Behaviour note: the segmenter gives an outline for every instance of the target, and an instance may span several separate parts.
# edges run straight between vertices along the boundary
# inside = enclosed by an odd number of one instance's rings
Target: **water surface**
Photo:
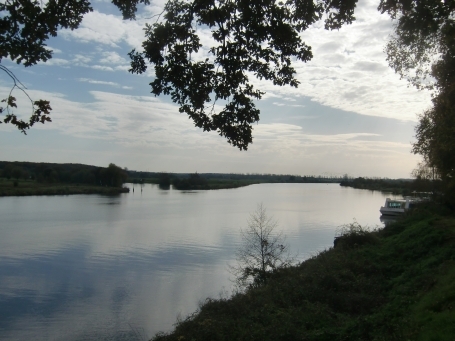
[[[274,216],[285,234],[293,252],[302,260],[332,245],[336,228],[355,219],[362,225],[380,226],[379,208],[385,200],[385,195],[375,192],[341,187],[337,184],[260,184],[237,189],[210,191],[193,191],[161,190],[155,185],[135,186],[135,192],[112,197],[93,195],[14,197],[0,198],[0,340],[128,340],[151,338],[156,332],[170,330],[177,317],[184,317],[198,308],[198,303],[209,296],[216,297],[222,293],[228,294],[232,288],[227,269],[227,264],[233,264],[235,251],[241,242],[239,228],[245,227],[248,216],[262,202],[270,215]]]

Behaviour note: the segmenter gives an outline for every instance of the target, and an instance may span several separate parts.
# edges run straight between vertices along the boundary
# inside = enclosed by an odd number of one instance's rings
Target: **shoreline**
[[[455,326],[451,322],[455,317],[452,307],[455,288],[455,260],[453,256],[455,229],[455,214],[442,208],[429,205],[416,210],[402,219],[383,228],[371,231],[361,228],[346,228],[336,245],[296,265],[277,270],[271,274],[266,284],[252,287],[235,293],[229,298],[207,298],[197,311],[176,322],[172,331],[153,335],[151,341],[168,341],[191,340],[207,341],[216,340],[304,340],[311,341],[334,340],[429,340],[453,341]]]
[[[17,181],[17,186],[14,186],[14,181],[10,180],[0,180],[0,197],[9,197],[16,196],[20,197],[27,196],[37,196],[60,195],[96,194],[109,195],[115,195],[123,193],[129,193],[130,189],[126,187],[108,187],[80,184],[68,184],[62,183],[46,184],[38,183],[28,180]]]

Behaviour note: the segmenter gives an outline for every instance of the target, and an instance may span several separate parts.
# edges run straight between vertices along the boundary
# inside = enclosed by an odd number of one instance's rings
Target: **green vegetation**
[[[443,183],[439,180],[433,181],[426,179],[418,178],[414,180],[392,179],[372,179],[360,177],[353,179],[339,182],[341,186],[351,187],[359,189],[364,189],[373,190],[401,195],[411,195],[413,191],[422,192],[426,192],[441,191],[443,188]]]
[[[246,186],[253,184],[266,183],[339,183],[344,177],[303,176],[294,175],[266,174],[246,174],[224,173],[195,173],[191,174],[185,173],[165,173],[147,172],[127,171],[129,178],[132,183],[150,183],[159,184],[162,189],[170,188],[171,183],[176,189],[187,190],[202,190],[219,189],[236,188]]]
[[[174,188],[181,190],[202,189],[208,189],[208,183],[206,179],[201,177],[199,174],[195,173],[193,174],[189,174],[191,175],[187,178],[182,179],[178,178],[174,178],[172,181]]]
[[[396,22],[394,33],[386,47],[387,59],[390,65],[401,77],[406,79],[417,88],[433,90],[432,105],[429,109],[419,115],[419,120],[416,130],[416,140],[413,144],[412,152],[421,156],[423,161],[419,168],[427,168],[432,169],[433,177],[437,176],[444,184],[444,200],[455,209],[455,80],[455,7],[452,1],[440,1],[434,0],[418,1],[414,0],[410,1],[397,0],[389,1],[382,0],[379,7],[382,12],[387,12]]]
[[[154,175],[150,177],[140,178],[132,178],[129,180],[133,183],[138,183],[142,184],[145,183],[158,184],[161,189],[170,189],[171,183],[174,189],[183,190],[211,190],[237,188],[246,186],[260,182],[255,181],[224,179],[226,178],[214,179],[212,178],[208,179],[203,176],[205,175],[193,174],[186,174],[180,175],[165,173],[158,174],[154,173],[149,173]]]
[[[122,185],[127,179],[127,175],[125,171],[113,164],[111,164],[106,168],[77,164],[63,164],[43,163],[21,162],[10,162],[0,161],[0,196],[48,195],[63,194],[112,194],[129,192],[129,188],[123,188]]]
[[[129,189],[125,187],[109,187],[92,185],[76,184],[54,183],[40,183],[34,180],[23,180],[19,181],[13,180],[9,180],[5,178],[0,178],[0,196],[18,196],[41,195],[58,195],[81,194],[104,194],[109,195],[121,193],[128,193]]]
[[[266,93],[255,87],[251,77],[268,80],[279,86],[289,85],[295,87],[299,85],[292,62],[298,60],[305,62],[310,61],[313,55],[310,47],[302,39],[301,33],[316,22],[323,21],[326,29],[336,29],[355,20],[354,11],[356,4],[355,0],[343,1],[276,1],[272,0],[254,1],[239,0],[235,1],[167,1],[161,14],[163,19],[147,26],[141,52],[133,50],[128,54],[132,59],[130,73],[145,73],[149,64],[153,65],[155,77],[150,84],[154,95],[170,95],[173,101],[179,105],[179,111],[188,115],[196,126],[206,131],[215,131],[220,135],[226,137],[228,142],[241,150],[246,150],[252,141],[252,123],[259,121],[260,112],[255,103]],[[203,43],[207,44],[207,40],[200,37],[200,27],[209,27],[212,35],[211,43],[203,47]],[[202,54],[200,59],[194,59],[194,53]],[[215,104],[223,106],[222,110],[216,110]]]
[[[195,313],[177,323],[174,332],[167,334],[159,333],[152,339],[156,341],[173,340],[306,340],[310,341],[357,340],[381,340],[452,341],[455,334],[455,242],[455,217],[421,207],[408,217],[379,230],[368,232],[357,224],[345,226],[338,237],[336,247],[326,250],[296,266],[279,269],[273,272],[264,285],[234,294],[231,298],[207,299]]]
[[[237,264],[229,267],[230,272],[234,275],[236,284],[239,289],[261,286],[267,282],[269,275],[278,269],[290,266],[294,261],[289,252],[289,246],[283,233],[277,230],[278,222],[268,215],[263,204],[259,204],[255,212],[251,214],[248,220],[248,225],[246,229],[241,229],[242,243],[236,253],[236,258]]]
[[[191,174],[187,177],[181,177],[183,178],[176,177],[172,178],[171,182],[174,188],[180,190],[202,190],[219,189],[223,189],[236,188],[250,185],[259,182],[244,180],[239,180],[218,178],[207,178],[202,175],[196,174]]]

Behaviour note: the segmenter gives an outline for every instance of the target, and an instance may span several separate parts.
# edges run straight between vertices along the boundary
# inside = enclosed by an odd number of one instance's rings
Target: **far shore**
[[[187,183],[183,183],[178,187],[175,182],[172,184],[172,188],[178,190],[206,190],[229,189],[238,188],[248,186],[254,184],[265,183],[265,182],[245,180],[218,179],[217,179],[209,179],[197,184]],[[127,181],[136,184],[155,184],[160,185],[160,188],[165,189],[170,189],[170,183],[164,186],[160,184],[160,178],[152,178],[140,179],[134,178]]]
[[[0,197],[13,196],[30,196],[53,195],[94,194],[111,195],[130,192],[128,187],[112,187],[81,184],[55,183],[39,183],[33,180],[17,180],[2,178],[0,178]]]

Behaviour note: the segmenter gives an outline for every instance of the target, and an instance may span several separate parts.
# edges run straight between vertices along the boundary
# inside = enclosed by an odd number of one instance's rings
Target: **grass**
[[[305,340],[310,341],[379,340],[454,341],[455,331],[455,217],[451,215],[442,215],[422,209],[405,219],[377,231],[367,232],[356,226],[344,229],[336,247],[324,251],[297,266],[276,271],[266,285],[237,294],[227,299],[208,299],[196,313],[177,323],[174,331],[167,334],[157,334],[152,340]]]
[[[104,194],[108,195],[128,192],[128,189],[124,188],[106,187],[82,184],[54,183],[39,183],[33,180],[20,180],[18,181],[10,179],[0,178],[0,196],[19,196],[42,195],[58,195],[81,194]],[[14,185],[16,181],[17,186]]]

